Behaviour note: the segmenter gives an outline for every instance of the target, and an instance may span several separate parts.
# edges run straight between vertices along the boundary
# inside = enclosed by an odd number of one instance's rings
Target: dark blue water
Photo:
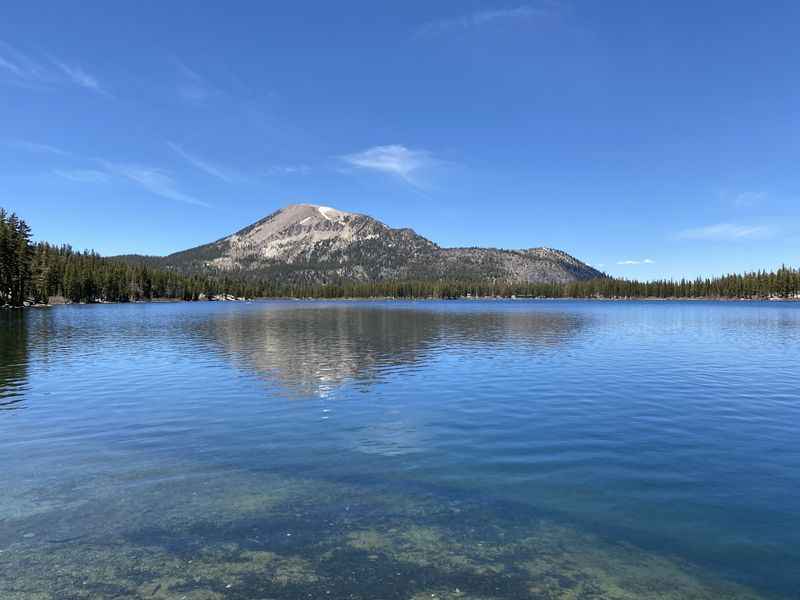
[[[800,303],[462,301],[458,302],[269,302],[72,306],[0,313],[0,598],[362,598],[366,599],[611,598],[800,598]]]

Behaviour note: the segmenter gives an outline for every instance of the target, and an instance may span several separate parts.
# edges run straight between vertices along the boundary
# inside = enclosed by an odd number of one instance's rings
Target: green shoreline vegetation
[[[446,280],[414,281],[333,282],[325,284],[310,283],[286,284],[267,281],[252,281],[231,273],[187,274],[102,257],[93,251],[78,252],[67,245],[57,246],[42,242],[32,243],[31,228],[21,218],[0,208],[0,306],[44,305],[55,301],[77,303],[128,302],[170,299],[192,301],[207,299],[296,298],[338,299],[353,298],[440,299],[472,297],[481,298],[691,299],[800,300],[800,270],[785,266],[775,271],[762,271],[709,278],[644,281],[605,277],[567,283],[516,283],[493,280],[477,281]]]

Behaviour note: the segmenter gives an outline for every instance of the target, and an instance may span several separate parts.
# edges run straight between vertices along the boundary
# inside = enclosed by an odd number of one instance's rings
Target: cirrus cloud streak
[[[179,190],[174,180],[166,173],[158,169],[137,165],[112,163],[105,161],[100,161],[107,172],[125,179],[136,184],[151,193],[158,196],[187,204],[206,207],[211,205]]]
[[[179,145],[173,142],[167,142],[168,147],[193,166],[209,175],[224,181],[230,183],[237,177],[227,169],[190,153],[186,151]]]
[[[772,236],[774,232],[773,228],[763,225],[745,225],[729,223],[719,223],[702,227],[686,229],[678,233],[679,239],[694,240],[721,241],[735,241],[759,239],[763,239]]]
[[[552,2],[542,6],[520,5],[515,7],[479,10],[474,12],[453,17],[448,17],[430,21],[420,26],[417,30],[417,35],[426,36],[440,34],[455,30],[466,30],[503,21],[508,22],[512,21],[527,20],[546,17],[556,14],[559,9],[558,5]]]
[[[82,183],[100,183],[107,182],[110,176],[106,173],[101,171],[90,169],[56,169],[52,172],[60,177],[72,181]]]
[[[0,41],[0,83],[4,82],[28,88],[50,88],[67,85],[73,85],[105,96],[112,97],[110,93],[104,88],[96,77],[90,74],[81,66],[69,63],[61,59],[45,55],[35,59],[7,43]]]

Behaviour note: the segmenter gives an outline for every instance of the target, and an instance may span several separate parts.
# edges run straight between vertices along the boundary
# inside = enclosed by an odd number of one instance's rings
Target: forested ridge
[[[43,242],[31,243],[31,229],[21,218],[0,208],[0,305],[20,306],[26,303],[44,304],[54,298],[68,302],[122,302],[157,299],[195,300],[222,295],[253,296],[258,291],[243,282],[233,281],[223,277],[186,276],[172,271],[153,269],[143,263],[138,265],[103,258],[93,251],[79,252],[66,245],[56,246]]]
[[[479,281],[450,280],[343,282],[320,285],[286,285],[263,280],[254,281],[221,272],[204,275],[186,275],[175,271],[155,268],[143,261],[139,263],[104,258],[91,251],[79,252],[66,245],[56,246],[43,242],[33,243],[30,227],[19,217],[0,208],[0,305],[21,306],[27,303],[46,303],[55,297],[70,302],[123,302],[159,299],[195,300],[225,297],[250,298],[265,297],[324,298],[388,297],[399,298],[519,297],[569,298],[617,298],[800,299],[800,270],[786,266],[772,272],[763,271],[692,280],[641,281],[604,277],[569,283],[510,283],[487,280]]]

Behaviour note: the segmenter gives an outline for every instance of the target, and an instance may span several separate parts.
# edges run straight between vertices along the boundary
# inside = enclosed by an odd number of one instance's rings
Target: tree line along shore
[[[604,277],[567,283],[518,283],[495,281],[463,281],[457,280],[411,281],[335,282],[324,284],[280,284],[268,281],[249,281],[232,273],[188,274],[105,258],[94,252],[79,252],[66,245],[57,246],[43,242],[33,243],[31,229],[21,218],[0,208],[0,306],[45,305],[54,301],[76,303],[182,300],[187,301],[226,299],[280,298],[374,298],[423,299],[482,298],[706,299],[800,300],[800,270],[785,266],[775,271],[762,271],[709,278],[645,281]]]

